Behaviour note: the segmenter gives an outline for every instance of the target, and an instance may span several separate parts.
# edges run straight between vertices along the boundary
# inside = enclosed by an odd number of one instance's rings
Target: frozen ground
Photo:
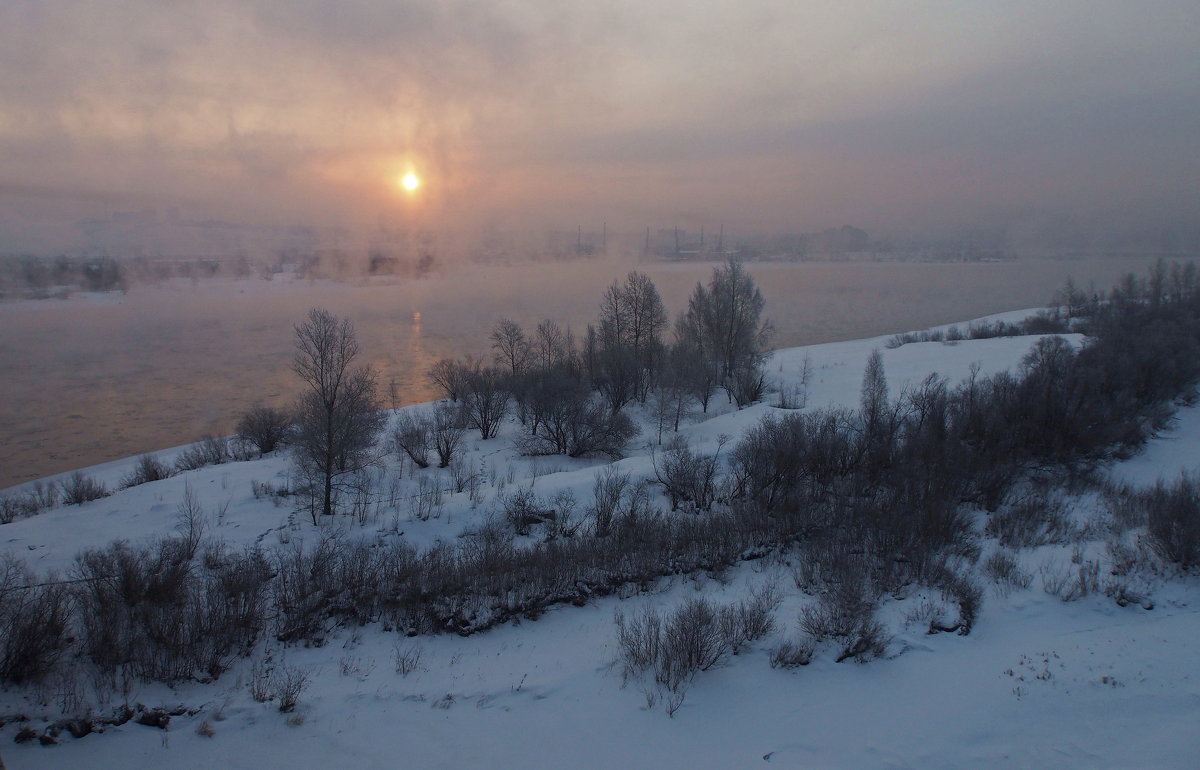
[[[796,588],[788,560],[776,555],[719,574],[664,578],[651,591],[552,609],[536,622],[513,623],[476,636],[399,637],[373,626],[339,630],[322,649],[263,645],[256,658],[306,670],[312,679],[293,716],[251,699],[251,661],[241,661],[212,685],[135,685],[129,701],[196,711],[175,717],[165,731],[131,723],[76,740],[64,733],[56,747],[10,743],[18,724],[4,726],[0,754],[9,768],[248,767],[620,767],[1194,767],[1200,752],[1200,609],[1197,578],[1163,574],[1144,579],[1153,601],[1119,607],[1102,593],[1067,602],[1046,592],[1047,576],[1072,568],[1072,558],[1104,560],[1103,541],[1022,550],[1019,558],[1034,576],[1028,590],[988,588],[979,620],[970,635],[928,634],[918,616],[923,592],[889,598],[880,612],[893,636],[886,656],[865,664],[836,663],[827,649],[803,668],[771,669],[768,652],[784,637],[794,637],[798,610],[811,599]],[[209,514],[208,532],[231,543],[275,545],[319,536],[312,523],[251,492],[253,482],[285,483],[290,463],[282,456],[213,466],[0,527],[0,547],[43,572],[67,572],[78,549],[123,538],[135,541],[174,531],[186,484]],[[615,641],[614,611],[630,614],[646,604],[666,609],[700,593],[722,603],[770,581],[785,595],[776,617],[777,631],[726,663],[696,677],[681,707],[669,717],[647,681],[623,678]],[[978,363],[982,375],[1016,366],[1036,337],[885,346],[880,338],[778,351],[767,369],[779,383],[794,382],[809,359],[808,407],[857,404],[863,367],[870,350],[881,349],[892,395],[934,370],[958,382]],[[540,496],[568,488],[586,502],[599,462],[513,456],[509,434],[470,446],[471,462],[488,480],[484,499],[472,505],[466,493],[447,494],[435,518],[415,521],[404,504],[379,506],[362,522],[343,519],[337,526],[376,538],[403,535],[423,547],[479,524],[498,496],[530,483]],[[1200,409],[1184,408],[1169,429],[1137,456],[1110,469],[1115,478],[1141,485],[1200,465]],[[690,420],[683,430],[697,448],[715,448],[721,435],[736,436],[774,409],[764,404],[735,412],[722,400],[707,418]],[[0,716],[29,715],[36,729],[66,695],[49,689],[31,694],[0,692]],[[404,496],[415,493],[417,476],[391,456],[381,482]],[[130,459],[87,470],[114,488],[134,463]],[[643,447],[619,463],[623,471],[649,476],[649,453]],[[406,676],[397,672],[396,654],[418,651],[420,663]],[[1082,502],[1071,511],[1080,520],[1103,516],[1098,501]],[[158,453],[166,462],[179,450]]]

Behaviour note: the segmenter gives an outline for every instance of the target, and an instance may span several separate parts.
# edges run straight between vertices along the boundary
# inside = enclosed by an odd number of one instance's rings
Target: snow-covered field
[[[1102,539],[1021,550],[1020,560],[1034,578],[1026,590],[989,585],[979,620],[969,635],[925,634],[927,622],[917,619],[924,592],[890,597],[879,610],[892,636],[886,656],[867,663],[838,662],[820,648],[809,666],[772,669],[769,650],[796,633],[798,611],[812,599],[797,589],[786,557],[770,556],[715,575],[665,577],[649,591],[554,608],[538,620],[510,624],[469,637],[446,635],[408,639],[373,626],[339,629],[321,649],[264,644],[256,657],[307,671],[311,679],[293,715],[250,697],[253,660],[241,660],[215,683],[169,687],[134,683],[129,702],[194,711],[173,717],[166,731],[130,723],[78,739],[62,732],[57,746],[11,743],[21,713],[39,730],[68,695],[51,690],[0,693],[4,763],[10,768],[247,767],[598,767],[1196,767],[1200,753],[1200,581],[1164,572],[1143,579],[1149,600],[1121,607],[1099,592],[1068,603],[1044,590],[1049,576],[1106,556]],[[488,480],[482,500],[451,492],[428,522],[410,517],[407,505],[377,507],[362,521],[346,517],[321,527],[253,491],[255,483],[286,484],[290,463],[286,456],[213,466],[132,488],[84,505],[59,508],[0,527],[0,548],[42,573],[67,573],[78,550],[121,538],[136,541],[174,532],[186,487],[208,512],[207,533],[237,546],[310,541],[334,525],[364,536],[407,538],[420,547],[455,539],[495,510],[497,497],[525,485],[544,497],[566,488],[586,502],[601,461],[516,457],[511,424],[499,438],[470,444],[470,461]],[[783,593],[774,633],[695,679],[672,717],[647,681],[623,677],[613,613],[633,614],[644,604],[667,609],[699,594],[723,603],[771,582]],[[957,383],[977,364],[984,375],[1017,366],[1036,336],[885,347],[886,337],[777,351],[767,369],[776,383],[796,382],[808,359],[808,407],[857,406],[864,363],[872,350],[881,349],[892,396],[935,370]],[[1186,408],[1141,454],[1106,470],[1118,480],[1141,486],[1200,465],[1200,408]],[[714,451],[723,436],[736,437],[776,408],[762,404],[738,411],[716,398],[708,416],[695,416],[681,430],[697,449]],[[648,424],[620,470],[639,476],[652,476]],[[85,471],[114,489],[135,463],[132,458]],[[1083,500],[1070,511],[1077,520],[1104,516],[1099,502]],[[449,471],[404,469],[396,489],[413,491],[415,474],[446,475]],[[412,672],[397,673],[397,656],[420,654]],[[398,470],[393,454],[381,485],[390,486]],[[157,453],[168,463],[179,449]],[[1028,312],[991,317],[1010,320]]]

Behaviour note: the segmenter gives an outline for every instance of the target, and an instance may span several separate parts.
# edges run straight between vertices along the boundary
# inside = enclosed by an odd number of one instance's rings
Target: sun
[[[413,173],[409,172],[402,177],[400,181],[401,185],[405,190],[414,191],[420,186],[421,182],[419,178]]]

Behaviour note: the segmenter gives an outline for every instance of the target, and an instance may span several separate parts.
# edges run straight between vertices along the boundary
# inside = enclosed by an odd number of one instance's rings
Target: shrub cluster
[[[215,465],[225,463],[235,458],[227,439],[222,437],[208,436],[185,450],[177,457],[175,465],[177,472],[183,472],[200,469],[209,465]]]
[[[692,598],[666,616],[650,606],[628,620],[619,610],[615,616],[619,649],[626,678],[634,677],[651,670],[655,682],[670,693],[681,693],[698,672],[708,670],[732,654],[736,656],[749,642],[761,639],[774,629],[773,615],[779,604],[779,596],[770,584],[757,589],[744,601],[718,606],[703,598]],[[681,700],[668,700],[668,708],[673,712]]]
[[[110,493],[105,484],[85,475],[79,470],[60,482],[61,500],[64,505],[76,505],[102,498],[107,497]]]
[[[1200,478],[1193,474],[1185,474],[1169,485],[1160,481],[1151,489],[1137,497],[1137,502],[1145,511],[1149,537],[1153,548],[1165,560],[1177,564],[1186,569],[1200,566]]]
[[[265,595],[270,573],[264,554],[255,548],[238,554],[214,547],[197,559],[197,542],[193,537],[165,538],[152,545],[135,546],[119,541],[103,549],[89,549],[77,556],[75,602],[81,652],[99,671],[112,675],[124,668],[145,679],[171,682],[203,675],[215,678],[226,669],[232,656],[249,653],[264,625]]]
[[[58,505],[60,497],[60,485],[38,481],[26,492],[7,495],[0,497],[0,524],[7,524],[19,518],[35,515]]]
[[[944,329],[934,329],[903,333],[892,336],[885,345],[891,350],[910,343],[927,342],[937,342],[952,343],[964,340],[972,340],[1031,335],[1060,334],[1070,331],[1069,318],[1064,318],[1057,309],[1042,312],[1018,322],[992,321],[985,321],[969,324],[965,331],[957,325]]]
[[[237,428],[237,438],[246,447],[252,447],[261,457],[284,445],[290,433],[292,420],[287,413],[282,410],[265,406],[256,406],[245,412],[240,419]]]
[[[134,469],[121,480],[121,488],[127,488],[168,478],[173,475],[173,470],[161,462],[153,454],[145,454],[140,456]]]

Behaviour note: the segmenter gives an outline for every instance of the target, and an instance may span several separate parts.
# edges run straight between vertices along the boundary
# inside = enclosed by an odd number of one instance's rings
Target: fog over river
[[[321,306],[355,321],[365,361],[375,365],[385,403],[390,381],[397,383],[401,404],[425,401],[436,397],[424,373],[440,357],[490,352],[488,334],[499,317],[508,316],[530,329],[544,317],[572,326],[578,338],[596,316],[603,289],[635,267],[651,276],[673,317],[686,305],[688,292],[711,274],[712,263],[632,264],[599,260],[504,267],[463,265],[429,278],[380,282],[301,281],[287,278],[201,281],[132,286],[127,294],[76,295],[66,300],[18,301],[0,305],[0,487],[118,458],[190,442],[208,434],[229,434],[243,409],[258,403],[285,407],[298,392],[298,382],[290,367],[294,348],[293,326],[311,307]],[[765,297],[766,315],[775,323],[774,348],[893,333],[962,320],[996,312],[1045,304],[1069,276],[1083,288],[1109,289],[1125,272],[1145,273],[1147,259],[1101,257],[982,263],[747,263]]]

